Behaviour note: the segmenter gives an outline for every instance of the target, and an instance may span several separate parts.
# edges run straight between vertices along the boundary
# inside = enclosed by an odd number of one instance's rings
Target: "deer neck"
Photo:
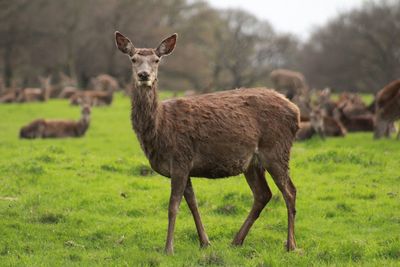
[[[152,158],[155,154],[157,148],[157,144],[158,136],[157,132],[159,117],[159,108],[157,92],[157,81],[155,81],[151,88],[134,84],[133,86],[131,103],[132,105],[131,112],[131,116],[132,126],[135,132],[143,150],[148,158]]]
[[[80,136],[84,134],[88,128],[89,127],[90,119],[90,115],[82,115],[82,116],[78,122],[77,127],[77,135]]]

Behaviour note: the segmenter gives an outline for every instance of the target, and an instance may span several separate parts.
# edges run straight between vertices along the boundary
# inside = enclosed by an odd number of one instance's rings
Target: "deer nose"
[[[145,81],[149,80],[149,76],[150,76],[148,72],[144,71],[140,72],[138,74],[139,79],[143,81]]]

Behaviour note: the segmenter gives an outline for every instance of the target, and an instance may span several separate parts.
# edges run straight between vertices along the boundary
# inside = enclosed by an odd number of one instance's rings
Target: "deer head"
[[[171,54],[175,47],[177,38],[177,34],[176,33],[167,38],[162,41],[158,47],[154,49],[142,48],[135,48],[131,41],[126,37],[117,31],[115,34],[115,38],[118,49],[129,57],[132,63],[133,78],[136,86],[145,87],[151,87],[157,79],[159,62],[162,57]]]

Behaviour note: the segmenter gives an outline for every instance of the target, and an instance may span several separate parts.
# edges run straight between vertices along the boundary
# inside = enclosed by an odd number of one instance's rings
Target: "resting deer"
[[[339,121],[334,118],[327,115],[325,110],[319,107],[314,108],[310,114],[310,122],[300,122],[300,128],[296,135],[296,139],[301,141],[302,140],[306,140],[311,138],[314,134],[318,134],[324,141],[325,136],[330,136],[341,137],[345,136],[347,131],[340,121]]]
[[[173,254],[173,238],[176,218],[182,196],[185,198],[195,222],[201,246],[209,246],[209,240],[201,221],[190,177],[220,178],[238,175],[243,173],[252,191],[254,198],[252,209],[233,241],[233,245],[241,245],[254,222],[271,198],[272,194],[264,176],[265,170],[269,172],[283,195],[288,211],[288,237],[286,246],[289,251],[296,248],[294,230],[296,190],[289,175],[289,161],[291,148],[299,123],[299,109],[282,95],[272,90],[264,88],[238,89],[234,90],[175,99],[159,102],[157,94],[157,76],[160,59],[172,53],[175,47],[177,35],[175,34],[163,40],[156,49],[144,48],[135,48],[131,41],[120,33],[115,32],[116,44],[120,51],[127,55],[132,63],[133,84],[131,100],[132,105],[131,114],[132,126],[153,170],[162,175],[171,178],[171,192],[168,211],[168,229],[165,249],[168,254]]]
[[[21,128],[20,133],[20,138],[25,138],[29,139],[38,138],[53,138],[76,137],[80,137],[84,135],[87,130],[89,126],[90,120],[90,107],[86,105],[82,106],[82,107],[80,120],[76,121],[66,120],[52,120],[38,119]]]
[[[70,97],[70,103],[71,105],[75,105],[88,104],[92,106],[100,106],[111,105],[111,104],[113,100],[113,91],[108,91],[108,92],[96,90],[88,90],[86,91],[81,91],[77,92]]]
[[[39,77],[39,80],[41,84],[41,88],[26,88],[20,91],[17,98],[17,102],[26,102],[43,101],[47,101],[49,98],[51,90],[51,78],[49,75],[47,78]]]
[[[391,130],[395,121],[400,119],[400,79],[391,82],[378,92],[376,98],[376,123],[374,133],[374,138],[378,139],[384,136],[386,137],[390,137]],[[399,132],[398,137],[400,136]]]

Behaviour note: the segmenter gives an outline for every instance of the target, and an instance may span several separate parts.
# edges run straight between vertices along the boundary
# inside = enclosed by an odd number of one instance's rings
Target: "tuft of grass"
[[[64,215],[55,213],[45,213],[41,215],[40,216],[38,219],[39,222],[45,224],[56,224],[60,222],[65,219]]]

